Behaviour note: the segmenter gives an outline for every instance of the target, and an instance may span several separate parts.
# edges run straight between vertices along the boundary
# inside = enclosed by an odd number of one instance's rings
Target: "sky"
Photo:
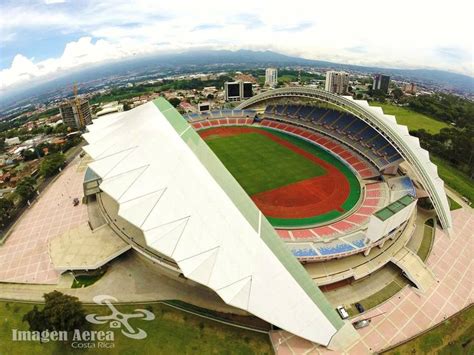
[[[473,76],[474,1],[470,0],[402,0],[392,1],[370,0],[330,0],[325,1],[297,0],[245,0],[233,1],[215,0],[181,1],[145,0],[44,0],[40,1],[0,0],[0,92],[12,87],[26,86],[33,80],[52,78],[72,69],[79,69],[88,65],[140,55],[197,49],[231,49],[272,50],[284,54],[342,63],[401,68],[436,68]]]

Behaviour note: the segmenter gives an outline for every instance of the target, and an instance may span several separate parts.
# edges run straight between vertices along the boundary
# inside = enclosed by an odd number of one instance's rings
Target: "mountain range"
[[[143,57],[136,57],[115,62],[103,63],[63,74],[59,77],[48,80],[43,78],[32,82],[27,87],[23,86],[15,89],[11,89],[1,95],[0,107],[10,106],[14,103],[33,96],[42,97],[41,93],[46,93],[69,86],[74,82],[85,82],[138,72],[143,73],[175,68],[189,68],[214,65],[218,66],[229,65],[246,67],[287,66],[295,65],[308,67],[351,71],[369,74],[376,73],[381,73],[389,75],[394,79],[423,83],[456,92],[474,94],[474,78],[469,76],[440,70],[428,69],[405,69],[385,68],[338,63],[289,56],[270,51],[262,51],[240,50],[236,51],[220,50],[200,50],[180,53],[162,54]]]

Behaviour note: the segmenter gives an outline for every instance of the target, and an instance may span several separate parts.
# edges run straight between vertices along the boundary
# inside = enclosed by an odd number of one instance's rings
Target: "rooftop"
[[[377,217],[381,220],[384,221],[391,217],[412,203],[415,199],[415,198],[408,194],[393,202],[387,206],[381,209],[374,214]]]

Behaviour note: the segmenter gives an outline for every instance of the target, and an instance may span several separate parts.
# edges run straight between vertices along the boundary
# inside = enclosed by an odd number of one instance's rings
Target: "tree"
[[[49,177],[54,175],[58,173],[59,172],[59,168],[63,167],[65,162],[65,158],[64,154],[60,153],[55,153],[46,156],[41,163],[40,168],[40,174],[46,177]]]
[[[37,159],[40,154],[36,147],[32,148],[22,150],[20,154],[22,155],[24,161],[27,161]]]
[[[23,322],[27,322],[29,325],[29,329],[32,331],[37,331],[41,332],[48,329],[48,325],[44,316],[43,312],[38,310],[38,307],[35,305],[32,310],[27,313],[23,316]]]
[[[68,132],[68,127],[63,123],[62,123],[55,126],[52,132],[56,134],[67,134]]]
[[[11,212],[13,208],[14,207],[13,202],[8,199],[4,198],[0,198],[0,224],[1,226],[5,226],[10,220],[11,216]]]
[[[81,303],[77,297],[66,295],[58,291],[54,291],[43,295],[45,302],[44,310],[38,310],[37,306],[23,316],[23,321],[28,322],[31,331],[41,331],[46,330],[65,331],[70,332],[76,330],[74,329],[85,330],[88,326],[85,317],[85,311]]]
[[[181,100],[177,98],[171,98],[169,101],[172,106],[173,104],[173,107],[177,107],[181,102]]]
[[[36,189],[35,186],[36,182],[34,178],[28,176],[24,178],[17,184],[15,191],[16,193],[20,197],[22,201],[26,201],[32,197]]]
[[[402,90],[401,89],[397,87],[398,88],[396,88],[391,91],[391,95],[395,98],[394,99],[398,101],[402,96],[403,98],[403,94],[404,95]]]

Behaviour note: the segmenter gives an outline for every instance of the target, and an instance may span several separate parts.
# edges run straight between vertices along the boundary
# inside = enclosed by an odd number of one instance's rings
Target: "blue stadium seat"
[[[322,117],[327,111],[326,109],[319,108],[315,108],[313,112],[312,111],[311,116],[310,118],[315,121]]]
[[[345,114],[337,120],[333,125],[333,128],[340,130],[342,130],[341,131],[356,119],[355,117],[350,115]]]
[[[387,146],[388,142],[384,137],[380,135],[374,139],[373,138],[370,142],[370,144],[373,148],[373,150],[377,151]]]
[[[341,112],[337,111],[330,110],[318,123],[321,125],[328,125],[334,122],[341,114]]]
[[[352,244],[359,248],[361,248],[365,247],[364,239],[358,239],[360,240],[351,241]]]
[[[342,243],[344,244],[337,244],[332,246],[324,247],[319,247],[318,250],[322,255],[326,255],[337,254],[347,252],[354,250],[354,247],[348,244]]]
[[[354,136],[368,126],[367,125],[367,124],[361,120],[356,118],[356,119],[357,120],[344,130],[346,132],[351,135]]]
[[[275,113],[278,114],[282,114],[286,106],[282,105],[276,105],[275,108]]]
[[[317,256],[317,254],[315,250],[310,248],[302,248],[300,249],[293,249],[291,250],[294,256],[300,257]]]
[[[311,111],[312,111],[313,107],[307,106],[303,106],[298,112],[298,116],[302,117],[303,118],[307,117]]]
[[[299,108],[301,106],[297,106],[292,105],[288,106],[286,111],[285,114],[287,115],[294,116],[296,112]]]
[[[367,144],[369,144],[367,141],[373,138],[379,133],[369,126],[365,129],[357,134],[356,137],[362,140],[367,142]]]

